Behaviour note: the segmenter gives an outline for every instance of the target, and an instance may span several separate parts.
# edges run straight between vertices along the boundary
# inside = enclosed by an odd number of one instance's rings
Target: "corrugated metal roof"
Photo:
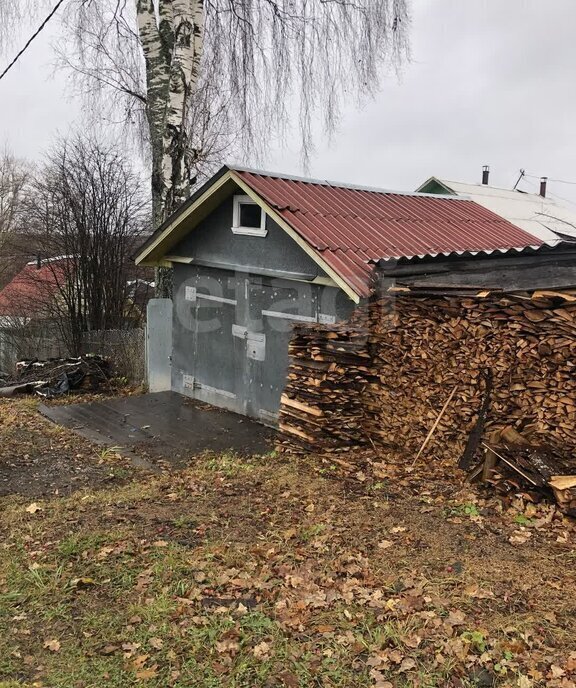
[[[66,270],[71,258],[66,256],[60,256],[55,258],[44,260],[39,270],[35,261],[29,262],[0,292],[0,316],[17,317],[21,316],[34,317],[42,313],[49,303],[58,293],[58,286],[66,276]]]
[[[557,240],[559,234],[576,238],[576,212],[562,205],[552,198],[517,190],[500,188],[488,185],[476,184],[453,181],[433,177],[418,188],[425,189],[431,181],[437,181],[455,194],[467,196],[475,202],[492,211],[524,230],[542,240],[547,242]]]
[[[391,192],[290,177],[239,168],[230,168],[321,256],[325,262],[360,296],[367,296],[374,263],[383,259],[422,257],[442,254],[491,252],[542,246],[543,242],[487,209],[470,200],[456,197]]]

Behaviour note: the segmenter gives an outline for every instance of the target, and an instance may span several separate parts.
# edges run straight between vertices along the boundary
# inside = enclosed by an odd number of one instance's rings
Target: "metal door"
[[[318,305],[317,290],[310,284],[253,277],[249,281],[248,290],[249,320],[248,325],[245,387],[247,394],[247,413],[268,423],[276,423],[282,391],[285,385],[289,358],[288,347],[294,321],[315,322],[317,319]]]
[[[171,366],[172,344],[172,315],[173,311],[171,299],[151,299],[147,305],[146,353],[147,363],[148,387],[150,392],[171,391]]]
[[[236,408],[241,351],[237,340],[233,335],[237,303],[234,292],[229,290],[227,277],[213,274],[208,278],[199,273],[193,285],[187,286],[187,299],[194,302],[193,373],[186,386],[193,385],[194,396],[206,402],[230,408]]]

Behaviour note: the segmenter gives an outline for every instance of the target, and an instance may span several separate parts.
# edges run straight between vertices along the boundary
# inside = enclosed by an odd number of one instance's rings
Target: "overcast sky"
[[[483,163],[491,166],[491,183],[511,188],[521,167],[531,174],[576,182],[574,122],[576,118],[576,48],[573,37],[576,24],[576,2],[569,0],[412,0],[412,63],[406,66],[401,82],[390,76],[376,100],[360,110],[345,110],[341,126],[331,145],[320,142],[311,164],[311,176],[410,191],[431,175],[464,181],[479,181]],[[78,106],[70,99],[64,74],[52,75],[49,34],[38,41],[0,85],[0,137],[19,155],[37,159],[57,132],[64,133],[79,116]],[[296,142],[282,151],[272,150],[264,163],[267,169],[302,174]],[[576,187],[550,182],[551,193],[576,201]],[[538,181],[530,178],[520,188],[537,190]]]

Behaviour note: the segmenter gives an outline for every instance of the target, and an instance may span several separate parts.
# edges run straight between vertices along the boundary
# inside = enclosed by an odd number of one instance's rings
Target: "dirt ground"
[[[32,497],[55,495],[66,495],[84,487],[101,488],[121,483],[137,473],[128,459],[122,458],[114,449],[98,447],[88,442],[42,417],[37,411],[38,401],[32,397],[18,400],[0,398],[0,496],[16,494]]]
[[[118,458],[102,457],[90,444],[65,430],[50,438],[47,421],[38,421],[31,405],[8,401],[0,410],[5,420],[1,428],[3,458],[12,439],[29,437],[28,452],[39,442],[37,457],[59,451],[86,468],[81,488],[67,496],[5,496],[0,502],[0,687],[31,686],[73,688],[145,686],[264,688],[279,687],[471,688],[485,686],[572,688],[576,687],[574,524],[548,503],[533,504],[526,495],[499,497],[471,489],[456,470],[427,456],[413,466],[396,456],[345,457],[358,463],[358,472],[343,472],[339,463],[313,456],[298,461],[271,454],[251,458],[204,454],[194,458],[188,469],[152,476],[135,473],[108,481]],[[20,444],[12,446],[13,460],[18,460]]]

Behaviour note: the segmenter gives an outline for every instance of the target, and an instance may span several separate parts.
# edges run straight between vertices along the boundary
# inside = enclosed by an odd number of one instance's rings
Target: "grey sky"
[[[491,182],[510,188],[522,166],[531,174],[576,181],[573,123],[576,118],[576,94],[573,84],[576,71],[576,51],[573,40],[576,12],[575,0],[464,0],[412,0],[412,40],[413,62],[406,66],[401,82],[391,75],[376,100],[359,111],[346,108],[340,128],[330,145],[320,141],[310,167],[312,176],[405,190],[413,189],[431,174],[464,181],[479,181],[482,164],[491,164]],[[64,133],[79,114],[78,106],[68,97],[64,74],[51,75],[50,36],[44,36],[0,85],[0,141],[4,139],[17,154],[37,158],[57,131]],[[282,150],[272,150],[263,164],[269,169],[301,174],[297,143]],[[576,186],[550,183],[551,192],[576,202]],[[539,182],[530,178],[521,188],[535,191]]]

